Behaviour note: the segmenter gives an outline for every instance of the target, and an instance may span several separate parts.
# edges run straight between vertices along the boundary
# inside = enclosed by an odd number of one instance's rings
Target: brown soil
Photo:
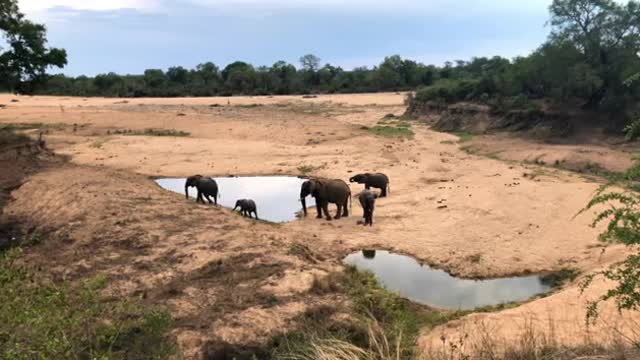
[[[224,343],[258,346],[272,336],[297,325],[295,319],[311,307],[324,304],[341,305],[342,299],[334,294],[320,296],[309,292],[313,279],[339,268],[340,259],[349,252],[365,248],[385,248],[408,254],[465,277],[487,277],[552,271],[574,266],[586,273],[622,258],[624,250],[614,246],[603,256],[597,240],[598,229],[589,228],[592,213],[573,217],[587,202],[600,183],[571,172],[518,162],[510,163],[468,154],[459,147],[456,136],[430,131],[426,126],[414,123],[415,140],[375,137],[366,130],[389,113],[400,115],[404,110],[402,94],[320,96],[311,100],[298,97],[259,97],[200,99],[139,99],[131,100],[37,97],[21,97],[19,103],[9,103],[9,96],[0,96],[0,103],[10,104],[0,112],[0,123],[43,123],[29,133],[46,132],[47,145],[58,154],[69,156],[70,162],[45,167],[35,174],[23,171],[14,184],[25,183],[14,191],[2,217],[51,234],[45,242],[27,253],[29,260],[71,280],[106,273],[111,277],[111,291],[124,297],[142,293],[150,303],[168,305],[177,320],[176,336],[186,359],[209,351],[224,351]],[[330,222],[309,218],[282,225],[251,222],[225,209],[196,204],[156,186],[150,176],[298,174],[301,166],[314,166],[314,175],[346,179],[354,172],[382,171],[391,177],[391,197],[378,201],[373,228],[357,226],[361,211],[354,205],[355,216]],[[537,314],[540,328],[546,332],[550,307],[568,318],[562,327],[567,343],[580,334],[584,317],[583,300],[606,289],[606,283],[592,288],[585,297],[577,297],[575,284],[554,295],[511,310],[481,316],[484,323],[498,327]],[[557,155],[564,147],[521,140],[505,145],[508,139],[485,137],[483,146]],[[190,132],[189,137],[129,136],[115,133],[150,128]],[[426,348],[445,331],[452,337],[464,331],[457,323],[424,335],[421,343]],[[611,157],[589,157],[599,150],[582,153],[594,162],[616,158],[624,153],[611,147]],[[629,321],[609,309],[606,315],[615,322]],[[606,338],[602,330],[593,337]],[[352,184],[353,194],[361,188]]]

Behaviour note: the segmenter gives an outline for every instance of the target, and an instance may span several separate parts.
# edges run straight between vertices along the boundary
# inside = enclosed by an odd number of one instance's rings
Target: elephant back
[[[217,192],[218,189],[218,185],[214,178],[206,177],[202,177],[200,178],[199,179],[199,187],[203,190],[213,192],[213,191]]]
[[[342,180],[338,179],[332,180],[326,180],[325,184],[327,191],[328,199],[330,202],[343,201],[348,198],[351,192],[350,188],[346,182]]]

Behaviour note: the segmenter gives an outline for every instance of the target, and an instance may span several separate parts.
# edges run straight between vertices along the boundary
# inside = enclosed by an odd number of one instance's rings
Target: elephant
[[[375,207],[375,202],[378,196],[374,193],[368,190],[363,190],[358,196],[359,201],[363,209],[364,226],[365,225],[373,226],[373,214]]]
[[[348,218],[349,214],[348,206],[351,198],[351,191],[347,183],[338,179],[333,180],[325,179],[311,179],[304,182],[301,187],[300,197],[305,217],[307,216],[306,197],[310,195],[315,198],[317,211],[317,218],[322,219],[322,210],[329,221],[332,219],[328,210],[328,204],[333,203],[337,205],[337,212],[334,219],[339,219],[343,216]]]
[[[366,259],[371,260],[375,258],[376,254],[376,250],[362,250],[363,257]]]
[[[252,217],[251,213],[255,214],[255,220],[259,220],[257,212],[257,208],[255,203],[253,200],[247,199],[242,199],[237,201],[233,210],[235,212],[236,208],[240,208],[240,212],[241,212],[243,216],[251,218]]]
[[[195,175],[186,179],[185,188],[185,192],[187,200],[189,198],[188,187],[196,187],[197,191],[197,197],[196,202],[205,203],[204,198],[205,198],[211,203],[215,203],[217,206],[217,199],[219,192],[218,186],[217,182],[213,179],[209,177],[205,177],[201,175]],[[214,201],[211,200],[211,196],[213,197]]]
[[[350,178],[349,181],[353,183],[365,184],[365,189],[369,190],[371,187],[381,189],[381,193],[380,197],[386,197],[390,191],[390,183],[389,179],[386,174],[380,173],[365,173],[361,174],[358,174]]]

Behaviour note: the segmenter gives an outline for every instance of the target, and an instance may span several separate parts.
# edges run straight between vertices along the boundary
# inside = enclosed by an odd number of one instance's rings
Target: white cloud
[[[153,9],[157,4],[157,0],[70,0],[19,0],[19,5],[22,11],[29,13],[45,11],[53,8],[60,7],[77,10],[89,10],[100,11],[124,9]]]
[[[411,14],[415,15],[430,14],[446,14],[454,16],[458,13],[481,15],[499,12],[527,12],[532,10],[547,9],[552,0],[515,1],[511,0],[493,0],[479,1],[459,0],[453,1],[447,0],[335,0],[182,0],[195,4],[227,11],[231,10],[235,7],[242,7],[244,11],[248,7],[257,7],[261,9],[269,8],[273,10],[290,9],[308,9],[334,11],[383,12],[391,14]]]

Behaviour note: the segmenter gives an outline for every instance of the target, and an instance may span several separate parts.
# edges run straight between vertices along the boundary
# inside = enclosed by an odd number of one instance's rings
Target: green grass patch
[[[0,254],[0,358],[9,360],[36,359],[166,359],[175,353],[175,345],[167,338],[173,320],[168,312],[147,307],[139,300],[116,300],[101,294],[108,283],[106,277],[100,277],[78,284],[50,281],[45,274],[36,274],[16,261],[21,253],[19,248]]]
[[[396,137],[412,139],[415,135],[415,134],[410,127],[395,126],[381,125],[377,125],[366,130],[377,136],[392,137]]]
[[[459,132],[455,132],[451,133],[453,134],[459,137],[459,138],[458,142],[461,143],[467,142],[473,140],[473,138],[476,136],[473,134],[468,132],[464,132],[458,131]]]
[[[61,123],[49,123],[47,124],[43,123],[36,122],[32,123],[4,123],[0,124],[0,130],[24,131],[31,130],[40,130],[44,131],[49,130],[61,130],[72,125],[65,124]],[[81,125],[82,128],[87,125]]]
[[[187,137],[191,135],[189,132],[181,131],[173,129],[156,129],[150,128],[143,130],[117,130],[112,133],[117,135],[136,136],[147,136],[170,137]]]

